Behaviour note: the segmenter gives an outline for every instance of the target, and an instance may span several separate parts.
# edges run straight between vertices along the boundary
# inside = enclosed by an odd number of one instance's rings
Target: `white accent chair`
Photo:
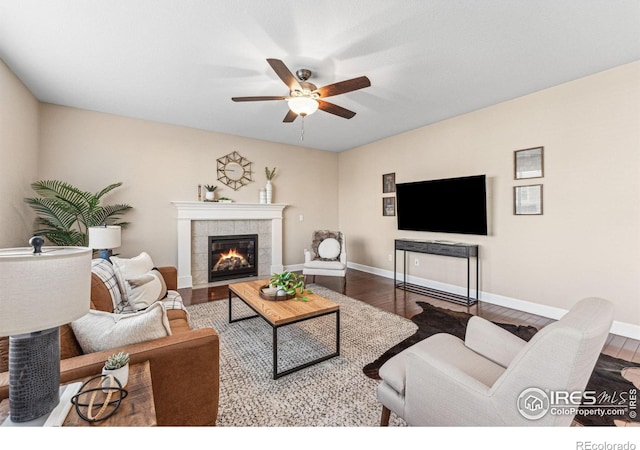
[[[585,389],[611,327],[614,307],[609,301],[597,298],[587,298],[579,302],[559,320],[543,327],[528,343],[485,319],[475,316],[469,320],[464,341],[448,334],[440,333],[415,344],[389,359],[378,371],[382,381],[377,390],[377,397],[383,406],[381,425],[388,425],[391,410],[412,426],[570,426],[575,415],[554,415],[549,413],[535,420],[523,417],[518,408],[520,394],[526,389],[581,391]]]
[[[343,277],[342,293],[344,294],[346,289],[347,255],[346,240],[342,232],[338,231],[324,230],[317,230],[313,232],[311,250],[304,249],[304,254],[305,260],[302,272],[306,279],[307,276],[313,276],[313,283],[316,275],[325,276]]]

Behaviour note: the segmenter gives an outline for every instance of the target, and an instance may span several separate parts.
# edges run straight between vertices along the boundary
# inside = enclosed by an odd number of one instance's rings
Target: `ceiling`
[[[0,57],[40,101],[67,106],[318,149],[339,152],[640,59],[640,0],[295,0],[0,0]],[[282,123],[288,109],[285,101],[233,103],[231,96],[286,96],[290,92],[267,63],[266,58],[282,59],[292,72],[305,67],[313,71],[311,82],[320,86],[364,75],[371,79],[371,87],[329,98],[333,103],[358,113],[350,121],[319,110],[304,120],[304,141],[300,141],[302,121]]]

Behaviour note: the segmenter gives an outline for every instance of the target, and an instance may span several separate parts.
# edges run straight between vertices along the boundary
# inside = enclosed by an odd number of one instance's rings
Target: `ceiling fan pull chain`
[[[305,140],[304,139],[304,131],[305,115],[301,115],[302,119],[301,134],[301,141]]]

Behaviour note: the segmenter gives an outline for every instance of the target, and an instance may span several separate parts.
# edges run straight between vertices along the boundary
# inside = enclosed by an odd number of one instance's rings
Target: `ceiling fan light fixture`
[[[288,99],[288,105],[290,110],[297,114],[302,116],[306,116],[314,113],[318,108],[319,104],[315,99],[308,97],[295,97]]]

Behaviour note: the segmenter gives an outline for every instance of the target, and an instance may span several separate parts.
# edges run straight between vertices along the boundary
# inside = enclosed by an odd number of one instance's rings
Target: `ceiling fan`
[[[288,102],[289,110],[282,122],[291,123],[299,116],[304,117],[313,113],[318,109],[343,118],[350,119],[356,115],[356,113],[322,99],[350,92],[371,86],[370,80],[365,76],[358,77],[324,86],[319,88],[308,80],[313,73],[308,69],[298,69],[295,77],[282,61],[277,59],[267,59],[267,61],[278,76],[289,88],[289,96],[267,96],[233,97],[234,102],[285,100]]]

